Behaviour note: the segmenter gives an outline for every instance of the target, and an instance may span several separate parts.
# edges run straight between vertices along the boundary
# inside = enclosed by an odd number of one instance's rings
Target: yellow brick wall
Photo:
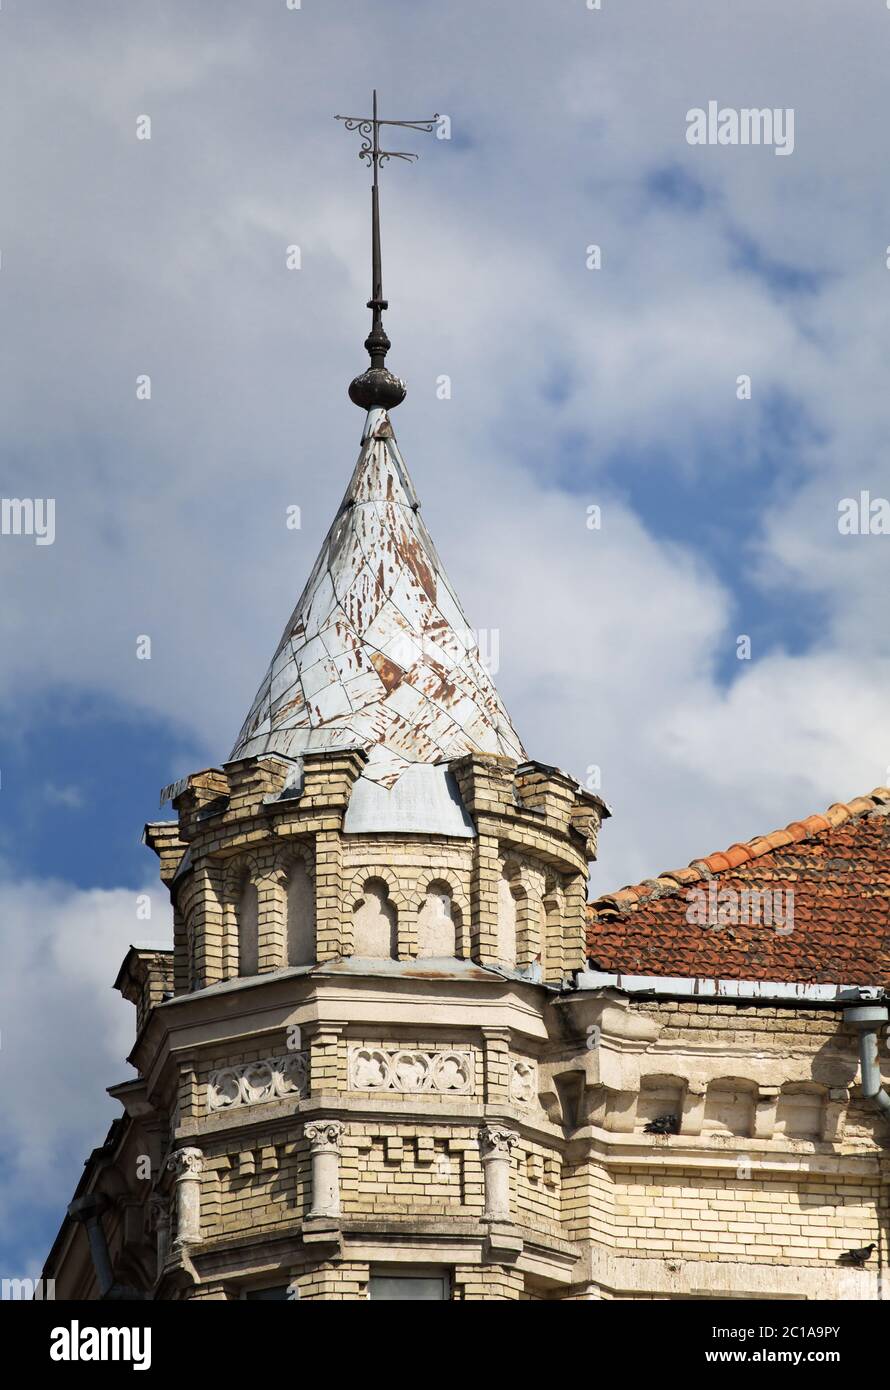
[[[350,1124],[341,1141],[341,1201],[344,1215],[443,1215],[480,1216],[484,1206],[483,1179],[478,1142],[478,1127],[426,1126],[375,1124]]]
[[[556,1235],[560,1232],[561,1212],[562,1165],[560,1154],[553,1148],[543,1146],[523,1137],[513,1149],[511,1167],[511,1208],[517,1219],[529,1224],[551,1228]]]
[[[344,1262],[322,1264],[310,1271],[298,1274],[295,1279],[300,1301],[337,1300],[367,1300],[369,1271],[367,1264]]]
[[[713,1159],[716,1137],[706,1133],[652,1141],[648,1161],[614,1166],[596,1153],[565,1166],[560,1192],[565,1237],[592,1240],[616,1254],[640,1258],[795,1264],[835,1268],[839,1254],[880,1239],[885,1216],[877,1167],[861,1176],[824,1171],[823,1155],[854,1156],[861,1165],[864,1154],[878,1155],[876,1114],[853,1090],[843,1142],[829,1146],[820,1141],[788,1140],[778,1131],[769,1145],[757,1141],[734,1157],[740,1140],[727,1137],[733,1162],[717,1171],[696,1164],[674,1169],[674,1152],[680,1144],[698,1145]],[[727,1046],[726,1077],[745,1075],[746,1053],[818,1057],[823,1069],[835,1051],[841,1068],[850,1066],[850,1040],[840,1032],[835,1011],[727,1006],[707,1003],[649,1002],[632,1005],[633,1011],[650,1016],[660,1024],[659,1048],[673,1041],[712,1053],[724,1038]],[[761,1171],[758,1165],[773,1163],[782,1152],[796,1156],[787,1174]],[[667,1070],[663,1059],[653,1057],[651,1071],[654,1076]],[[647,1061],[641,1058],[641,1070],[646,1077]],[[621,1151],[613,1148],[612,1164]]]
[[[307,1213],[311,1195],[309,1147],[300,1127],[238,1140],[215,1141],[206,1145],[201,1190],[202,1239],[222,1236],[242,1230],[266,1227],[292,1226]]]
[[[454,1301],[475,1301],[479,1300],[500,1301],[508,1300],[517,1301],[524,1297],[524,1275],[513,1267],[496,1265],[474,1266],[458,1266],[454,1270]]]
[[[594,1239],[606,1246],[614,1245],[616,1237],[615,1210],[616,1182],[608,1168],[593,1157],[564,1167],[561,1186],[561,1207],[564,1233],[567,1239]]]
[[[347,1047],[339,1029],[319,1025],[305,1032],[309,1055],[309,1086],[311,1094],[345,1091],[347,1086]]]
[[[664,1042],[676,1040],[713,1043],[723,1037],[735,1048],[754,1047],[759,1040],[766,1040],[772,1049],[783,1051],[803,1046],[814,1053],[823,1049],[843,1051],[850,1049],[850,1037],[839,1037],[839,1018],[836,1010],[802,1009],[797,1007],[735,1006],[728,1003],[660,1001],[656,1003],[632,1003],[631,1010],[656,1019],[661,1029],[660,1039]]]
[[[880,1182],[845,1182],[833,1177],[810,1177],[802,1174],[797,1182],[754,1174],[751,1179],[711,1176],[692,1169],[666,1173],[637,1167],[615,1190],[615,1252],[661,1259],[671,1255],[701,1259],[812,1265],[834,1264],[843,1252],[879,1238],[877,1207],[880,1197]]]
[[[456,886],[467,888],[473,860],[472,841],[430,835],[403,839],[388,835],[383,844],[378,837],[361,838],[344,836],[343,855],[343,875],[347,884],[363,868],[375,865],[382,860],[397,877],[404,893],[414,893],[440,872],[444,878],[453,878]]]

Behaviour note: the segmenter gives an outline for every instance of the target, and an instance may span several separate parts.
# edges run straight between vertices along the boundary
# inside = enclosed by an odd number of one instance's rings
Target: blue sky
[[[99,885],[139,887],[146,877],[146,852],[141,843],[142,824],[133,818],[134,805],[143,806],[143,822],[170,812],[158,812],[158,769],[191,766],[196,748],[164,720],[103,697],[98,693],[73,692],[62,687],[41,694],[31,719],[17,730],[17,738],[3,741],[3,785],[5,816],[0,831],[0,856],[6,862],[26,865],[29,874],[40,878],[58,878],[83,889]]]
[[[838,502],[864,488],[890,496],[886,439],[890,209],[882,169],[890,13],[875,3],[607,0],[594,12],[582,0],[409,3],[355,0],[157,2],[150,6],[5,0],[0,30],[0,495],[56,498],[56,543],[0,535],[0,925],[7,968],[0,983],[0,1070],[8,1103],[0,1169],[0,1273],[9,1277],[40,1266],[86,1155],[116,1114],[102,1089],[129,1076],[132,1012],[110,989],[128,942],[169,931],[160,891],[149,924],[136,919],[135,896],[156,882],[154,860],[138,841],[165,782],[225,758],[348,479],[362,427],[345,387],[363,364],[368,270],[366,173],[334,113],[364,112],[376,83],[385,115],[449,114],[453,139],[409,135],[421,162],[384,169],[383,219],[390,362],[410,388],[394,422],[441,557],[473,624],[499,631],[499,687],[531,755],[584,776],[595,766],[615,814],[604,830],[593,884],[601,891],[686,861],[889,781],[887,537],[839,535]],[[795,149],[688,146],[685,113],[708,103],[795,109]],[[152,140],[136,141],[137,117],[151,115]],[[602,269],[586,269],[587,246],[602,246]],[[301,246],[302,270],[284,268],[290,244]],[[151,401],[135,398],[141,373],[152,376]],[[739,635],[752,637],[751,660],[736,659]],[[152,637],[151,661],[136,658],[139,636]],[[301,507],[302,530],[285,527],[290,505]],[[587,529],[588,506],[602,508],[602,529]],[[751,376],[751,400],[736,397],[739,375]]]

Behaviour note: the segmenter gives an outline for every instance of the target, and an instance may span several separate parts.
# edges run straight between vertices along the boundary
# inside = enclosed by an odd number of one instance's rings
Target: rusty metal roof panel
[[[370,754],[363,776],[383,787],[392,787],[412,763],[435,763],[473,750],[523,760],[525,752],[479,653],[477,642],[420,517],[414,488],[395,441],[387,412],[376,407],[368,413],[358,462],[340,508],[231,753],[230,760],[274,752],[297,758],[303,752],[361,746]]]

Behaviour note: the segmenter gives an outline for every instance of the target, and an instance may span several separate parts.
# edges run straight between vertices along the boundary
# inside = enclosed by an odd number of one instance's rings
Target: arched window
[[[287,965],[292,966],[314,964],[316,957],[315,926],[315,900],[313,884],[306,865],[302,858],[296,858],[288,868],[286,886],[287,942]]]
[[[388,885],[380,878],[371,878],[365,883],[362,897],[354,906],[354,952],[356,956],[376,958],[397,958],[397,916],[395,908],[388,896]]]
[[[248,976],[257,974],[259,970],[258,929],[258,897],[257,886],[246,877],[242,884],[238,901],[237,911],[239,975]]]
[[[456,931],[455,912],[449,885],[440,879],[429,883],[418,917],[417,928],[418,957],[453,958],[456,954]]]

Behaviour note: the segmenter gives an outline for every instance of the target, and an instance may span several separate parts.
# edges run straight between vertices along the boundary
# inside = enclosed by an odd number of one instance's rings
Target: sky
[[[391,162],[381,173],[389,365],[409,386],[393,423],[444,565],[474,628],[497,635],[497,684],[530,756],[597,786],[611,807],[592,880],[594,893],[642,879],[890,782],[888,555],[879,502],[889,497],[890,189],[884,171],[890,10],[878,0],[707,0],[537,0],[301,0],[146,0],[145,4],[4,0],[0,9],[0,498],[55,499],[53,544],[0,530],[0,1080],[0,1275],[39,1271],[85,1160],[118,1111],[103,1089],[129,1077],[134,1015],[110,988],[129,942],[169,939],[169,912],[140,833],[165,783],[226,758],[354,466],[363,422],[345,388],[366,361],[369,195],[357,141],[332,116],[366,114],[376,85],[383,116],[448,116],[438,133],[404,135],[419,163]],[[690,111],[717,107],[793,112],[793,145],[689,144]],[[844,500],[866,493],[879,519],[843,530]],[[137,919],[137,897],[152,892],[151,920]]]

